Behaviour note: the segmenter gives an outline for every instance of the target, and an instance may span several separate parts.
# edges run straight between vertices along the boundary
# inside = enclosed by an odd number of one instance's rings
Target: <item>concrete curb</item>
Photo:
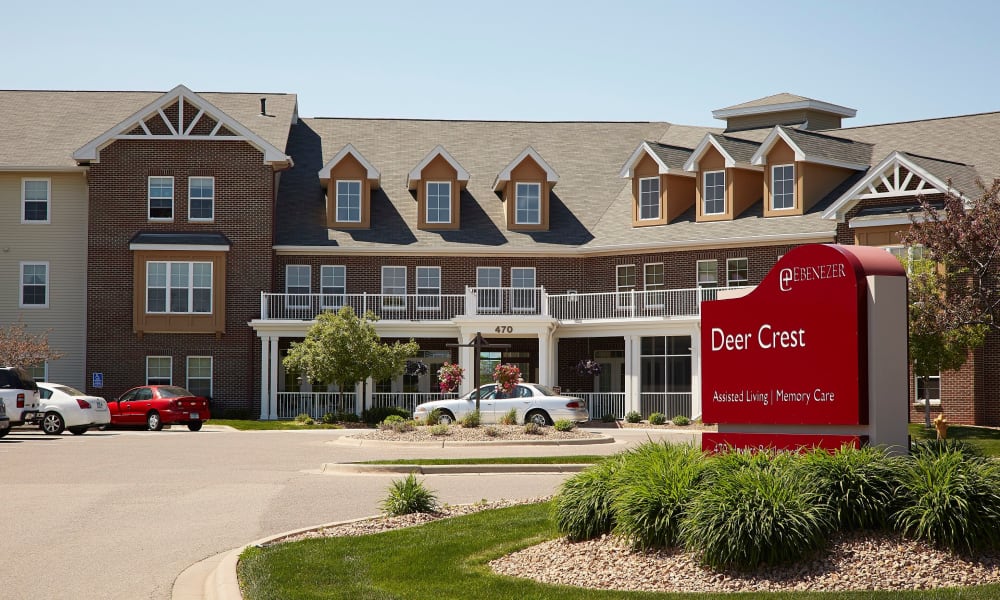
[[[353,436],[345,436],[325,443],[335,445],[346,445],[358,447],[372,446],[389,447],[489,447],[516,446],[573,446],[617,443],[613,437],[603,435],[598,438],[567,439],[555,440],[509,440],[487,441],[451,441],[443,439],[439,441],[396,441],[359,439]]]
[[[475,474],[548,473],[573,473],[581,471],[592,465],[588,464],[467,464],[441,465],[382,465],[351,463],[324,463],[319,472],[327,474],[406,474],[415,473],[424,475],[447,474]]]

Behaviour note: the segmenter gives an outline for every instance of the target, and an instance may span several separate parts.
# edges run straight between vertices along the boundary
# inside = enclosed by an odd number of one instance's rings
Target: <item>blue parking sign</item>
[[[97,372],[92,372],[92,387],[97,388],[103,388],[103,373]]]

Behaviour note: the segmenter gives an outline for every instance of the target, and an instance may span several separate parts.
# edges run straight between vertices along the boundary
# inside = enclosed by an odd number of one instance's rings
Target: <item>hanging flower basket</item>
[[[438,376],[440,391],[443,393],[452,393],[457,391],[464,377],[464,368],[457,364],[446,362],[438,369]]]
[[[517,383],[521,381],[521,371],[516,365],[508,363],[501,363],[496,366],[493,373],[493,379],[499,389],[506,393],[511,393]]]
[[[581,359],[577,364],[575,368],[578,375],[583,376],[597,376],[601,374],[601,364],[591,359]]]
[[[421,376],[426,375],[429,371],[428,365],[427,365],[421,361],[407,361],[405,369],[405,374],[411,376]]]

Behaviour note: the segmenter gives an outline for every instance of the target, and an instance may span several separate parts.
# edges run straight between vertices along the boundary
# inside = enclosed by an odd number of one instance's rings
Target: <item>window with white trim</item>
[[[727,259],[727,286],[744,286],[748,285],[748,259],[744,257],[739,258],[731,258]]]
[[[38,308],[48,307],[49,262],[21,262],[20,267],[20,285],[19,306],[23,308],[31,307]]]
[[[287,306],[298,308],[307,307],[310,305],[311,283],[311,267],[308,265],[286,265],[285,282],[285,292],[287,300]]]
[[[441,306],[441,276],[440,267],[434,266],[418,266],[416,269],[416,280],[417,308],[423,310],[439,310]]]
[[[340,222],[361,223],[361,181],[357,180],[338,180],[336,183],[336,221]]]
[[[516,198],[515,211],[515,224],[541,224],[540,191],[542,186],[538,183],[517,183],[515,193]]]
[[[46,178],[24,178],[22,182],[22,208],[21,223],[50,223],[50,201],[51,181]]]
[[[536,284],[534,267],[512,267],[511,273],[512,301],[512,309],[515,311],[531,311],[535,310]]]
[[[212,356],[188,356],[186,360],[186,383],[185,388],[195,395],[208,398],[212,396],[213,360]]]
[[[775,210],[789,209],[794,208],[795,202],[795,184],[794,165],[777,165],[772,167],[772,178],[771,193],[772,199],[771,208]]]
[[[652,307],[662,307],[664,303],[665,294],[661,291],[665,289],[664,272],[664,263],[648,263],[644,265],[644,273],[645,305]]]
[[[172,357],[168,356],[146,356],[146,385],[172,385]]]
[[[213,262],[172,262],[148,261],[146,265],[146,313],[171,313],[175,314],[194,313],[206,314],[212,312]]]
[[[150,176],[148,179],[148,216],[149,220],[154,220],[169,221],[173,220],[174,180],[173,176]]]
[[[718,262],[715,260],[699,260],[697,263],[697,279],[696,283],[698,288],[713,288],[718,286]]]
[[[426,187],[426,222],[442,224],[451,222],[451,182],[427,182]]]
[[[710,171],[704,173],[703,196],[703,208],[702,213],[705,215],[711,215],[722,214],[726,212],[725,199],[725,170],[721,171]]]
[[[212,221],[214,218],[214,188],[215,178],[211,176],[199,176],[188,178],[189,190],[189,215],[188,217],[190,221]]]
[[[48,365],[46,360],[26,367],[26,369],[31,376],[36,381],[48,381],[47,370]]]
[[[639,179],[639,220],[656,220],[660,218],[660,177],[651,177]]]
[[[920,406],[924,406],[925,400],[929,400],[931,406],[939,406],[941,399],[941,388],[940,373],[926,377],[915,376],[915,386],[914,384],[915,396],[914,403]]]
[[[477,307],[479,311],[495,312],[501,310],[501,297],[502,271],[501,267],[477,267]]]
[[[382,277],[381,288],[382,297],[381,302],[382,309],[397,309],[401,310],[406,308],[406,266],[383,266],[381,273]]]
[[[320,281],[321,307],[325,309],[337,309],[343,306],[345,302],[346,286],[346,267],[338,265],[322,265]]]
[[[626,265],[617,265],[616,270],[616,301],[618,309],[631,307],[633,293],[636,287],[636,266],[631,264]]]

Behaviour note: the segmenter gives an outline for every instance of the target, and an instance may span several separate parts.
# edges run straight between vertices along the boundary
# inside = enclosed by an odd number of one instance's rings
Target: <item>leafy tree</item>
[[[47,330],[39,334],[33,334],[28,331],[26,325],[21,321],[0,328],[0,365],[25,368],[49,360],[55,360],[61,358],[62,354],[53,350],[48,344],[48,335],[51,330]]]
[[[326,312],[320,314],[303,342],[293,344],[283,363],[286,369],[299,371],[312,380],[336,382],[340,391],[359,382],[365,382],[369,377],[380,380],[397,376],[403,372],[406,366],[406,359],[416,354],[420,348],[412,339],[404,344],[395,341],[392,345],[381,342],[373,324],[378,318],[370,312],[359,318],[350,307],[344,306],[338,313]],[[366,408],[363,395],[362,411]]]

